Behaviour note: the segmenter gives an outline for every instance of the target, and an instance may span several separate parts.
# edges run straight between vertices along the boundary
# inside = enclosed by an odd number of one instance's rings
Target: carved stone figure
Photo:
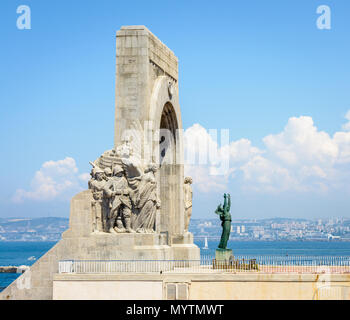
[[[192,212],[192,188],[191,186],[192,182],[192,178],[190,177],[185,177],[184,182],[184,207],[185,215],[184,219],[185,223],[185,230],[187,233],[189,226],[189,224]]]
[[[158,196],[157,183],[155,175],[158,166],[151,164],[145,164],[140,155],[141,150],[139,145],[143,138],[141,129],[135,124],[132,136],[126,136],[122,144],[113,149],[105,151],[102,155],[91,164],[96,167],[102,168],[103,191],[101,196],[104,215],[103,216],[103,231],[110,233],[122,233],[127,232],[131,233],[136,231],[139,233],[155,233],[157,211],[160,207],[160,200]],[[95,178],[89,180],[89,186],[94,184]],[[101,173],[99,173],[99,179],[101,179]]]
[[[146,168],[139,184],[135,199],[135,205],[139,212],[134,222],[135,228],[138,233],[155,233],[155,221],[157,209],[159,209],[161,204],[157,194],[157,188],[155,174],[157,170],[157,166],[150,163]]]
[[[112,171],[110,167],[106,167],[104,170],[104,178],[107,182],[112,176]]]
[[[231,227],[231,222],[232,220],[230,212],[231,201],[230,198],[230,194],[224,194],[224,204],[222,208],[221,203],[216,209],[215,213],[219,215],[220,219],[222,222],[221,227],[222,225],[222,233],[220,241],[218,248],[221,249],[227,249],[227,243],[229,238]]]
[[[124,170],[120,165],[116,165],[113,169],[113,176],[108,180],[104,186],[103,190],[105,195],[109,199],[109,203],[108,228],[109,233],[117,233],[126,232],[131,233],[135,232],[131,227],[131,210],[132,206],[130,201],[128,184],[127,180],[125,176]]]
[[[123,158],[121,159],[123,167],[125,171],[127,180],[130,188],[130,196],[131,200],[134,205],[135,206],[139,185],[140,182],[143,174],[143,171],[137,159],[133,157],[129,158]]]
[[[92,178],[89,182],[89,187],[92,192],[94,200],[92,201],[93,221],[93,232],[103,232],[104,230],[105,213],[106,213],[105,207],[105,202],[103,196],[103,188],[106,182],[104,179],[104,171],[97,166],[92,163],[93,167],[91,173]]]
[[[127,158],[132,156],[133,154],[133,149],[130,143],[132,141],[132,137],[125,137],[122,142],[123,142],[121,145],[116,148],[116,155],[121,158]]]

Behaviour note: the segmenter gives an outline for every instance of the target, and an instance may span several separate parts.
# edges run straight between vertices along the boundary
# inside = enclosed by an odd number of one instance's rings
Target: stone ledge
[[[128,281],[163,281],[170,282],[174,281],[185,282],[264,282],[317,282],[321,274],[230,274],[210,273],[212,274],[204,273],[165,273],[161,274],[149,273],[118,273],[113,274],[53,274],[53,281]],[[328,281],[335,282],[350,282],[350,274],[322,274],[322,276],[328,276]]]

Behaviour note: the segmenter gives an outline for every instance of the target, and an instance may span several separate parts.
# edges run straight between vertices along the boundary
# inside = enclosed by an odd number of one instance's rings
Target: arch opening
[[[178,169],[176,163],[176,150],[177,146],[176,137],[176,132],[178,128],[178,122],[175,111],[171,103],[167,102],[163,108],[160,120],[159,129],[159,174],[161,207],[160,218],[160,232],[167,231],[174,232],[173,227],[169,225],[169,221],[175,221],[176,212],[179,211],[178,184],[176,177],[178,176]]]
[[[176,132],[178,128],[178,123],[175,111],[171,103],[167,102],[164,106],[163,109],[160,122],[159,139],[159,162],[160,168],[163,163],[172,164],[176,164]]]

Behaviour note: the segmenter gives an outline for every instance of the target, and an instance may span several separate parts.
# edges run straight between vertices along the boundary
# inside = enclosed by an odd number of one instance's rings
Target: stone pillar
[[[172,51],[168,48],[144,26],[124,26],[117,32],[116,51],[117,49],[116,88],[115,128],[115,147],[121,144],[126,131],[141,127],[143,140],[142,145],[138,148],[141,153],[141,158],[144,159],[146,145],[150,147],[151,161],[158,159],[159,128],[170,130],[175,138],[178,130],[182,130],[182,125],[178,89],[178,60]],[[163,164],[157,173],[160,197],[162,204],[157,223],[158,231],[168,233],[170,241],[174,237],[181,237],[184,232],[183,183],[184,178],[183,173],[182,136],[181,131],[171,151],[175,161],[171,164]],[[144,134],[145,123],[151,130],[151,135]]]

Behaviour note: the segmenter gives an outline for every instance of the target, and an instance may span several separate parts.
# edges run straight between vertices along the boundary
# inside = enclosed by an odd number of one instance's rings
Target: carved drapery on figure
[[[184,229],[187,233],[189,226],[189,224],[192,212],[192,188],[191,186],[192,182],[192,178],[190,177],[185,177],[184,182],[184,205],[185,217],[184,215],[185,227]]]
[[[92,205],[93,219],[93,227],[92,225],[93,232],[103,232],[104,228],[105,217],[102,215],[107,211],[103,208],[106,206],[106,202],[103,196],[103,188],[106,182],[105,175],[104,171],[97,166],[92,163],[93,167],[91,173],[91,179],[88,184],[93,194],[93,200],[91,204]]]
[[[136,208],[139,210],[138,214],[135,219],[135,227],[137,232],[142,233],[153,233],[155,230],[155,221],[157,209],[161,208],[160,207],[160,200],[157,195],[157,186],[156,181],[155,174],[157,170],[157,166],[153,165],[149,165],[145,170],[137,190],[137,195],[135,201]]]
[[[91,173],[92,177],[88,183],[89,187],[93,194],[92,210],[93,216],[93,232],[124,233],[154,233],[155,229],[157,212],[160,208],[160,200],[158,196],[156,174],[158,167],[153,164],[148,164],[144,169],[138,156],[133,154],[133,149],[130,143],[131,139],[124,139],[123,144],[114,149],[106,151],[103,155],[93,162],[89,162],[93,167]]]

